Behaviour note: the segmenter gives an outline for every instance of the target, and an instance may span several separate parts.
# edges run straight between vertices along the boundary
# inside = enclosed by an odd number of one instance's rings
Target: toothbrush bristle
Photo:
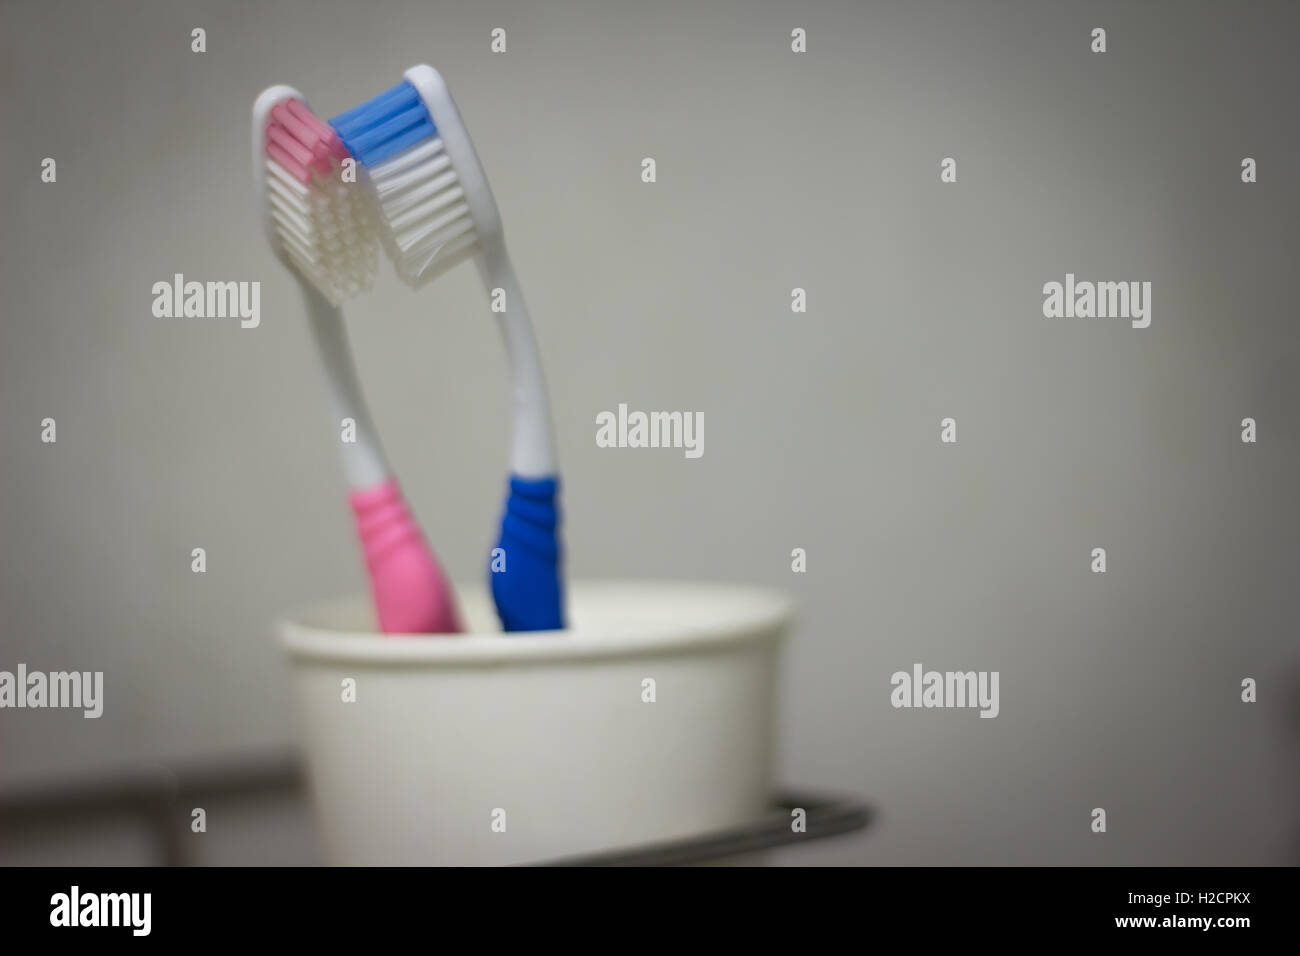
[[[405,81],[329,122],[346,147],[366,171],[378,209],[380,239],[392,259],[401,279],[419,287],[475,253],[479,237],[461,183],[440,139],[435,124],[414,86]]]
[[[265,133],[267,199],[274,228],[288,257],[330,302],[337,304],[369,288],[377,268],[377,230],[370,204],[357,184],[343,181],[340,162],[349,155],[336,133],[298,100],[290,100],[273,106]]]

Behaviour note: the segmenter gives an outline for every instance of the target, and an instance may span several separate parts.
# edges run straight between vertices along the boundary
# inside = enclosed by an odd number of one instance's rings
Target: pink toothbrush
[[[299,92],[285,85],[265,89],[254,103],[252,118],[254,172],[266,230],[274,250],[299,278],[316,346],[325,374],[335,427],[350,419],[355,425],[355,442],[341,442],[344,468],[379,625],[385,633],[455,633],[463,630],[451,586],[412,515],[389,468],[360,390],[339,303],[369,286],[377,265],[378,240],[373,219],[357,185],[342,181],[339,163],[349,155],[332,129],[313,115]]]

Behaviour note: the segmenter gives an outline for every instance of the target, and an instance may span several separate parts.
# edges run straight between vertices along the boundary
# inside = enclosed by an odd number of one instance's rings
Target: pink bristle
[[[311,151],[311,159],[302,158],[303,164],[323,175],[329,175],[331,159],[340,159],[347,155],[334,130],[314,115],[300,100],[289,100],[275,108],[271,113],[303,147]]]
[[[309,169],[295,159],[284,149],[273,141],[269,141],[266,146],[266,152],[270,156],[298,180],[305,185],[310,182],[312,177]]]
[[[309,148],[311,144],[315,142],[318,137],[314,135],[312,129],[300,120],[283,104],[278,104],[271,111],[272,118],[281,125],[298,141]]]
[[[286,104],[287,111],[296,119],[312,130],[316,138],[322,140],[327,139],[332,130],[309,110],[304,104],[296,100],[289,100]]]
[[[296,100],[292,100],[287,102],[287,108],[295,117],[315,131],[327,155],[335,159],[340,160],[347,158],[349,154],[335,130],[309,110],[304,104]]]
[[[287,152],[300,164],[304,166],[312,164],[316,158],[316,154],[305,145],[293,136],[283,127],[277,124],[271,124],[267,130],[268,141],[274,143]]]
[[[327,176],[330,172],[331,158],[338,158],[337,134],[313,115],[298,101],[290,100],[273,108],[271,112],[272,121],[267,128],[267,151],[297,179],[305,184],[310,180],[312,171]],[[276,146],[278,152],[271,149]]]

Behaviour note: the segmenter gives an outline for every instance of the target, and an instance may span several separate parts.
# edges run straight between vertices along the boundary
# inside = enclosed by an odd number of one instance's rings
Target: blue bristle
[[[363,166],[370,167],[425,139],[436,136],[436,128],[416,89],[408,82],[404,81],[380,95],[330,120],[329,124],[337,131],[345,146]]]
[[[403,81],[389,90],[330,120],[330,124],[341,130],[345,127],[354,128],[357,122],[364,121],[365,116],[373,111],[388,111],[389,115],[394,112],[402,110],[419,102],[418,93],[410,83]]]

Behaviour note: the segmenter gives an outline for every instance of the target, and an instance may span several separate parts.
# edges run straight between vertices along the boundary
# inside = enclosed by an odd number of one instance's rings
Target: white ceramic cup
[[[340,864],[499,864],[542,861],[699,835],[753,821],[765,814],[770,794],[778,650],[792,609],[781,593],[745,585],[622,581],[577,582],[569,587],[570,628],[565,631],[502,635],[485,588],[459,590],[468,633],[460,636],[386,636],[375,633],[368,602],[356,598],[309,608],[281,623],[281,637],[292,658],[308,771],[327,861]],[[355,701],[344,701],[347,680],[355,680]]]

